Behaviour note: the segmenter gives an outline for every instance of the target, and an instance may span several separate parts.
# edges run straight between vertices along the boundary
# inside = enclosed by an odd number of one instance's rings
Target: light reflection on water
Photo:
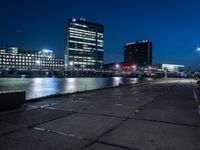
[[[137,78],[129,78],[117,77],[114,77],[110,78],[0,78],[0,91],[15,90],[25,90],[26,92],[26,98],[27,100],[35,98],[37,98],[49,95],[59,93],[70,93],[78,91],[82,91],[96,89],[113,86],[119,85],[121,83],[137,83],[139,82]]]

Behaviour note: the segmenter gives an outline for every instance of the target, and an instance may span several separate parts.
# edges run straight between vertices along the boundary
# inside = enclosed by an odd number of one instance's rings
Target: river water
[[[46,96],[54,94],[63,93],[71,93],[79,91],[85,91],[94,89],[98,89],[107,87],[116,86],[120,84],[120,83],[124,84],[133,83],[137,83],[140,81],[136,78],[131,78],[115,77],[111,77],[109,78],[0,78],[0,91],[6,91],[25,90],[26,92],[26,100],[28,100]]]

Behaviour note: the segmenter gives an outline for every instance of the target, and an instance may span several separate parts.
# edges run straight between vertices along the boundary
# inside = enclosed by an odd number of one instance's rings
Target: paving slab
[[[40,100],[31,101],[27,101],[27,102],[26,106],[27,105],[30,106],[28,105],[35,107],[42,107],[50,105],[59,103],[64,101],[64,98],[62,97],[58,98],[60,99],[56,98],[51,98]]]
[[[140,111],[136,115],[132,116],[133,118],[142,119],[159,121],[175,123],[182,124],[186,124],[191,125],[200,126],[200,119],[196,103],[193,101],[189,99],[189,101],[180,101],[176,99],[176,101],[170,100],[164,100],[161,98],[157,100],[156,101],[156,102],[150,104]]]
[[[145,110],[140,111],[140,112],[133,116],[132,117],[137,119],[141,119],[150,120],[166,122],[178,124],[184,124],[194,126],[199,126],[200,128],[200,118],[197,109],[193,110],[179,110],[158,108],[159,109],[149,109],[145,108]]]
[[[100,139],[100,141],[111,144],[119,145],[135,149],[146,150],[199,150],[200,148],[200,144],[199,140],[200,134],[200,128],[198,127],[185,126],[177,125],[162,123],[148,121],[134,120],[129,120],[123,124],[119,127],[110,133],[109,133]]]
[[[189,82],[190,81],[181,82],[172,88],[170,89],[168,93],[159,97],[152,103],[148,105],[141,111],[134,116],[132,117],[135,118],[140,119],[151,120],[167,122],[179,124],[184,124],[189,125],[200,126],[200,119],[197,107],[192,90],[192,88]]]
[[[151,104],[146,107],[147,108],[155,109],[160,108],[172,109],[179,110],[186,110],[197,109],[197,106],[195,101],[194,100],[188,101],[180,101],[182,102],[178,101],[168,100],[162,100],[164,99],[160,100],[160,99],[154,103]]]
[[[128,149],[117,147],[118,146],[113,146],[100,143],[95,143],[89,147],[83,150],[126,150]]]
[[[8,134],[9,133],[17,130],[20,129],[20,126],[14,125],[15,124],[11,124],[4,122],[0,121],[0,137],[5,134]]]
[[[105,94],[104,96],[98,96],[98,95],[93,97],[94,100],[93,101],[97,103],[95,104],[106,104],[108,105],[117,104],[119,103],[124,105],[125,106],[142,106],[146,104],[147,103],[151,102],[157,95],[151,94],[153,95],[146,95],[139,93],[141,94],[137,94],[133,95],[131,93],[122,95],[120,96],[112,96],[111,92],[109,95]]]
[[[117,118],[113,117],[103,116],[97,115],[81,114],[77,113],[58,119],[54,120],[50,122],[45,123],[38,126],[37,127],[53,131],[58,132],[60,132],[68,135],[72,135],[79,138],[84,139],[92,140],[99,136],[103,133],[109,130],[120,123],[122,119]]]
[[[15,109],[11,109],[0,111],[0,116],[3,116],[6,115],[18,112],[23,111],[34,109],[36,108],[29,105],[25,105],[27,104],[24,105],[19,108]],[[2,117],[0,117],[0,118],[1,118]]]
[[[58,134],[41,131],[36,130],[32,130],[24,129],[25,130],[18,131],[7,135],[2,137],[0,137],[0,149],[3,150],[49,150],[79,150],[83,147],[88,144],[88,142],[78,139],[71,137],[60,135]]]
[[[124,105],[120,103],[117,103],[113,104],[97,104],[92,107],[88,108],[89,109],[82,111],[85,113],[97,114],[108,115],[119,117],[127,117],[129,116],[139,109],[139,107],[135,106],[136,107],[132,106],[124,106]]]
[[[21,111],[17,112],[2,116],[0,116],[1,119],[5,122],[17,124],[24,125],[33,126],[46,121],[58,118],[59,117],[69,114],[71,113],[69,112],[64,111],[56,110],[38,108],[36,109]]]
[[[74,101],[72,102],[67,102],[61,103],[54,105],[48,106],[49,108],[53,108],[62,110],[71,111],[79,111],[77,112],[82,111],[89,109],[91,106],[92,108],[94,104],[96,104],[88,101]]]

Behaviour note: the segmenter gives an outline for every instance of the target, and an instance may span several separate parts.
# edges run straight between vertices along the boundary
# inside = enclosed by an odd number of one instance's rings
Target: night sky
[[[125,43],[143,39],[150,39],[153,43],[153,63],[168,63],[183,64],[194,69],[200,69],[200,51],[199,54],[196,50],[199,42],[200,47],[200,0],[0,0],[0,47],[7,45],[11,45],[19,47],[23,49],[39,50],[45,48],[53,50],[59,57],[64,57],[64,24],[67,18],[72,17],[84,17],[86,20],[103,24],[105,28],[105,50],[104,57],[105,63],[123,61],[123,48]]]

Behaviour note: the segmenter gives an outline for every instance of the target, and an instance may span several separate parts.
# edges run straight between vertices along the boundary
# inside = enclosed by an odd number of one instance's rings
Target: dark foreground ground
[[[200,89],[197,89],[195,81],[187,79],[175,79],[139,85],[133,85],[90,92],[77,94],[55,98],[51,98],[36,102],[28,103],[21,109],[7,112],[0,112],[0,150],[72,150],[76,149],[93,150],[200,150],[200,118],[198,110],[198,96],[200,96]]]

